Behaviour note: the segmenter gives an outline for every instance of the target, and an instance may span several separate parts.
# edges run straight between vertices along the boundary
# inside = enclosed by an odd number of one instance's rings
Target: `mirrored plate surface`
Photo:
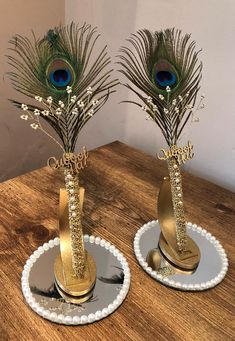
[[[184,272],[179,273],[178,269],[174,268],[160,253],[161,259],[161,265],[159,271],[155,271],[147,265],[146,258],[149,251],[153,249],[158,249],[158,242],[160,234],[160,227],[158,221],[154,221],[146,224],[137,231],[134,242],[134,248],[137,259],[140,264],[148,274],[158,281],[170,287],[187,291],[194,291],[205,290],[215,286],[223,280],[228,268],[228,260],[224,250],[218,240],[204,229],[203,229],[195,224],[187,223],[187,233],[196,243],[199,247],[201,254],[200,262],[194,273]]]
[[[87,302],[79,304],[66,303],[56,289],[54,282],[54,262],[59,252],[59,240],[57,237],[54,241],[50,241],[34,252],[34,253],[27,262],[22,275],[22,288],[26,300],[33,310],[44,317],[55,322],[69,324],[80,324],[93,322],[102,318],[110,314],[122,303],[126,296],[129,289],[130,279],[130,272],[126,260],[120,252],[112,245],[104,240],[97,238],[85,236],[85,247],[95,260],[97,269],[97,277],[93,295]]]

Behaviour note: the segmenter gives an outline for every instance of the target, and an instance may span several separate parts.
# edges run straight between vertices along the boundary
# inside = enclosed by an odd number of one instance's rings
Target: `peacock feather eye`
[[[158,88],[163,89],[164,89],[168,86],[172,88],[176,87],[177,86],[178,80],[178,75],[174,67],[169,63],[165,61],[159,61],[159,62],[155,64],[153,71],[153,78],[154,82]]]
[[[75,79],[74,72],[74,71],[71,65],[66,61],[61,59],[56,59],[58,60],[53,60],[49,65],[47,69],[47,78],[48,82],[52,87],[57,89],[58,90],[62,90],[66,89],[67,86],[69,86],[73,85]]]

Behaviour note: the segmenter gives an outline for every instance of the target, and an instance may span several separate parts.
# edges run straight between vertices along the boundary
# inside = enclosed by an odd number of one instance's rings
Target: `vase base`
[[[173,249],[167,242],[164,237],[162,233],[161,232],[159,239],[159,249],[162,254],[170,263],[179,268],[185,271],[192,271],[196,269],[200,261],[200,251],[196,243],[188,236],[187,237],[187,242],[188,246],[186,251],[184,252],[177,252],[179,251]]]
[[[60,255],[58,255],[55,261],[54,267],[54,271],[57,289],[61,295],[65,300],[65,301],[73,303],[77,302],[79,303],[84,302],[92,296],[92,292],[94,288],[96,280],[96,267],[95,262],[93,258],[90,254],[86,252],[86,256],[87,260],[86,268],[83,279],[76,277],[72,270],[69,276],[65,277],[65,272],[64,274],[62,261]]]
[[[92,297],[93,293],[94,285],[93,288],[92,287],[91,291],[84,295],[78,296],[73,296],[68,294],[60,288],[59,284],[55,281],[55,285],[58,292],[65,301],[65,302],[75,304],[79,304],[83,303],[87,301]]]

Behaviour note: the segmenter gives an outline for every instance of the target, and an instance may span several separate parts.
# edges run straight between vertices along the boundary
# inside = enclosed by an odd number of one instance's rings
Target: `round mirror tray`
[[[141,267],[153,278],[157,281],[169,287],[184,291],[199,291],[206,290],[215,286],[221,282],[225,276],[228,268],[228,260],[225,252],[218,240],[208,232],[195,224],[187,223],[187,234],[195,241],[199,248],[201,253],[201,257],[199,265],[193,273],[179,270],[172,265],[163,257],[158,248],[158,242],[160,234],[160,227],[158,221],[152,221],[142,226],[137,232],[134,239],[134,251],[137,259]],[[159,270],[155,271],[147,264],[146,259],[148,252],[153,249],[159,251],[160,259],[160,266]]]
[[[123,302],[129,290],[130,282],[130,272],[128,264],[122,253],[113,245],[101,238],[92,236],[84,235],[85,248],[94,258],[96,265],[97,275],[96,282],[92,297],[84,303],[78,304],[67,303],[59,294],[54,283],[54,262],[60,251],[59,245],[60,241],[58,237],[39,247],[30,257],[25,264],[22,274],[22,289],[24,297],[31,308],[39,315],[51,321],[62,324],[73,325],[78,325],[90,323],[104,318],[116,310]]]

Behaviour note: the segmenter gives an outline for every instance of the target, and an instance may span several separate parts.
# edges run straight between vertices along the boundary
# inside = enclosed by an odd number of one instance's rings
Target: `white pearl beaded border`
[[[138,230],[135,236],[134,241],[134,251],[137,259],[141,267],[153,278],[167,286],[177,289],[185,291],[202,291],[214,287],[220,283],[226,275],[228,268],[228,260],[225,252],[222,246],[217,239],[206,230],[199,226],[190,222],[187,223],[187,228],[197,232],[204,237],[211,243],[212,243],[215,248],[220,256],[222,265],[220,273],[216,277],[209,281],[195,284],[183,284],[170,279],[159,274],[150,267],[148,265],[146,261],[143,257],[140,251],[140,239],[143,234],[148,230],[152,228],[158,221],[157,219],[156,221],[152,221],[145,224]]]
[[[96,313],[87,315],[77,316],[73,317],[55,313],[45,309],[37,303],[30,290],[29,283],[29,279],[30,271],[33,265],[42,254],[55,246],[59,246],[60,242],[58,237],[45,243],[36,250],[34,252],[29,258],[26,263],[23,270],[22,275],[21,281],[22,285],[22,291],[25,298],[30,307],[39,315],[46,319],[50,320],[57,323],[69,325],[80,325],[94,322],[104,318],[109,315],[113,312],[121,305],[128,293],[130,285],[130,277],[131,279],[130,270],[126,259],[123,255],[116,247],[105,240],[94,236],[84,235],[84,242],[94,243],[103,247],[116,257],[121,264],[124,274],[124,281],[122,287],[115,300],[110,304],[106,307],[101,310],[96,311]]]

